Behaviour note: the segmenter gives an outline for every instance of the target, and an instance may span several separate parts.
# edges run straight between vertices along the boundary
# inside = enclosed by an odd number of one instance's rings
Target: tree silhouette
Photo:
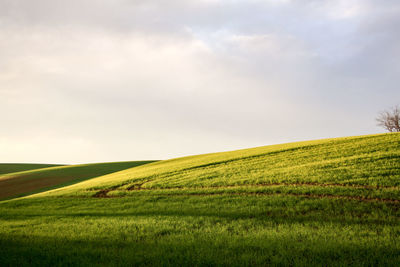
[[[400,106],[396,106],[392,108],[391,109],[382,111],[378,116],[376,119],[378,123],[378,125],[384,128],[390,132],[400,132]]]

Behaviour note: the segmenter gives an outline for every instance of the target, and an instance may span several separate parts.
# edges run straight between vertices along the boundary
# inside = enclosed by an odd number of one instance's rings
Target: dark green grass
[[[35,164],[15,163],[0,163],[0,175],[9,173],[25,171],[30,170],[45,168],[50,167],[62,166],[64,165],[48,164]]]
[[[318,265],[331,266],[396,266],[400,259],[400,243],[399,206],[387,203],[334,199],[313,199],[291,196],[235,196],[229,195],[207,196],[143,196],[107,199],[82,198],[32,198],[3,203],[0,208],[0,259],[3,265],[23,266],[66,265],[103,265],[122,266],[131,265],[196,266],[224,265],[229,266],[299,265],[308,266]]]

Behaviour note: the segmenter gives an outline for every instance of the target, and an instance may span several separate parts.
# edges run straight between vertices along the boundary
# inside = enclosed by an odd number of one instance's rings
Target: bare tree
[[[389,110],[386,110],[380,113],[376,119],[378,123],[378,125],[384,128],[390,132],[400,132],[400,108],[399,106],[395,106]]]

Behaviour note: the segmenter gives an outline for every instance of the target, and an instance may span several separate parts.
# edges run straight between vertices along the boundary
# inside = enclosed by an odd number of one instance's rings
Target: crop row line
[[[146,183],[139,184],[135,184],[127,188],[128,191],[137,190],[153,190],[158,189],[156,190],[165,189],[202,189],[231,188],[254,187],[261,187],[284,186],[293,186],[298,187],[302,186],[309,187],[336,187],[343,188],[366,189],[400,189],[398,186],[378,186],[366,185],[346,184],[330,183],[325,184],[309,182],[303,182],[301,183],[267,183],[251,184],[229,185],[213,185],[207,186],[185,187],[177,187],[155,188],[145,188],[142,186]]]
[[[324,199],[322,198],[331,199],[341,199],[354,200],[366,202],[382,202],[396,204],[400,204],[400,200],[395,199],[373,198],[369,198],[358,196],[343,196],[339,195],[319,194],[306,194],[294,193],[272,192],[196,192],[190,193],[170,194],[167,192],[165,193],[160,193],[155,195],[162,196],[203,196],[226,195],[252,196],[263,195],[267,196],[272,195],[279,195],[301,197],[309,198],[313,198]],[[113,195],[111,196],[106,194],[111,190],[101,190],[92,197],[103,198],[119,198],[124,196],[119,196]]]
[[[318,198],[345,199],[363,201],[375,201],[398,204],[400,203],[400,200],[395,199],[379,198],[371,198],[360,196],[350,196],[327,194],[306,193],[278,192],[194,192],[188,193],[186,192],[169,194],[168,191],[172,190],[193,189],[205,189],[232,188],[236,187],[238,188],[255,186],[256,187],[263,187],[280,185],[295,186],[316,186],[317,184],[304,183],[294,184],[275,183],[273,184],[260,184],[256,185],[236,186],[223,186],[188,188],[179,188],[179,187],[162,189],[167,191],[164,193],[160,193],[157,195],[180,196],[201,196],[224,195],[249,195],[247,196],[256,195],[284,195],[301,197],[314,198]],[[93,197],[102,198],[123,197],[121,196],[112,196],[108,195],[109,192],[117,190],[122,186],[120,185],[109,188],[101,190],[95,193]],[[143,188],[142,185],[144,184],[136,184],[127,188],[128,191],[155,191],[160,190],[160,188]],[[371,187],[355,187],[358,188],[366,188],[371,189]],[[321,185],[324,186],[337,186],[336,185],[329,185]]]

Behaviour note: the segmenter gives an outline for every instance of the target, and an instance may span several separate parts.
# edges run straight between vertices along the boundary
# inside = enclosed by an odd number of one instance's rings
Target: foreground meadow
[[[287,265],[310,266],[315,265],[398,266],[400,257],[400,134],[386,134],[295,143],[189,157],[152,163],[109,174],[73,185],[23,198],[0,202],[0,265],[27,266],[60,265],[112,265],[211,266],[215,265],[244,266]]]

